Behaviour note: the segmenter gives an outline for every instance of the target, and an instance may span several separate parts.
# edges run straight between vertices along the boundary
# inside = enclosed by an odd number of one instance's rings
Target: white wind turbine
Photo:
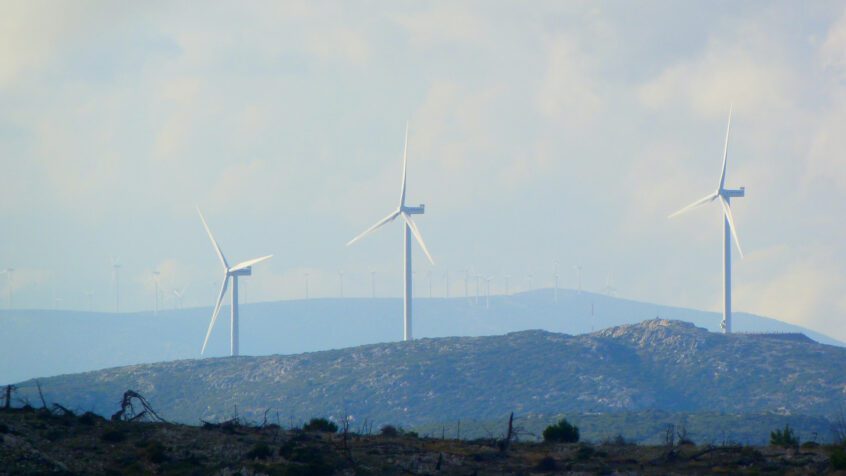
[[[181,289],[177,289],[171,290],[175,298],[175,307],[181,310],[183,307],[184,297],[188,287],[187,285]]]
[[[118,258],[114,257],[115,258],[111,258],[111,265],[113,269],[113,287],[115,299],[115,311],[116,313],[120,312],[120,288],[119,273],[121,266]]]
[[[14,278],[15,268],[8,268],[3,270],[2,269],[2,273],[7,274],[8,282],[8,308],[10,311],[13,307]]]
[[[715,191],[690,205],[670,215],[671,218],[713,201],[719,199],[723,210],[724,219],[723,228],[723,249],[724,257],[723,261],[724,293],[723,319],[721,323],[721,327],[725,333],[731,333],[732,318],[731,299],[731,241],[733,237],[742,259],[743,253],[738,238],[730,205],[731,198],[745,197],[745,186],[738,189],[729,189],[725,188],[728,146],[732,112],[730,108],[724,148],[722,167],[719,183]]]
[[[271,255],[245,261],[230,267],[219,246],[212,234],[202,214],[198,207],[198,212],[204,227],[212,243],[224,269],[224,275],[220,291],[205,338],[201,351],[203,355],[212,330],[220,310],[231,277],[232,280],[231,302],[230,339],[230,355],[235,356],[239,356],[239,333],[238,310],[238,276],[250,276],[252,266],[258,263],[267,260],[273,256]]]
[[[404,341],[409,341],[413,339],[412,334],[412,278],[411,235],[413,234],[429,261],[434,266],[434,262],[425,244],[418,228],[410,215],[423,214],[425,210],[425,204],[414,207],[406,206],[406,183],[408,132],[408,124],[406,124],[404,149],[403,154],[403,165],[401,195],[398,207],[387,216],[348,242],[347,247],[386,224],[399,217],[403,218],[404,224]]]

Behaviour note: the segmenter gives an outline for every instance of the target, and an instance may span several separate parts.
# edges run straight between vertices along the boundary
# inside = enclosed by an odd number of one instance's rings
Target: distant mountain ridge
[[[229,418],[234,412],[258,421],[268,408],[280,412],[284,418],[301,419],[322,415],[338,418],[345,414],[370,421],[411,426],[460,419],[486,420],[514,411],[521,415],[634,412],[647,410],[741,414],[770,413],[834,417],[842,406],[846,384],[846,349],[812,342],[752,335],[726,335],[713,333],[685,322],[655,319],[577,336],[529,330],[500,336],[431,338],[285,356],[219,358],[140,365],[41,379],[47,397],[73,408],[111,414],[118,398],[126,389],[140,390],[165,418],[188,423]],[[37,401],[33,380],[19,385],[22,396]]]
[[[199,352],[211,312],[211,308],[191,308],[186,310],[120,314],[59,311],[0,311],[3,330],[0,334],[0,349],[16,359],[0,359],[0,384],[40,377],[120,366],[200,357]],[[414,336],[419,337],[481,336],[536,329],[569,334],[582,334],[608,327],[639,322],[656,316],[690,322],[712,331],[719,331],[720,314],[651,304],[598,294],[561,289],[556,303],[552,288],[506,296],[491,296],[489,308],[483,295],[477,304],[474,298],[417,298],[415,302]],[[392,298],[346,298],[270,302],[241,305],[241,352],[248,355],[293,354],[400,340],[402,336],[402,300]],[[843,344],[822,334],[772,319],[736,312],[734,327],[737,332],[801,332],[819,342],[836,345]],[[228,355],[228,309],[226,305],[210,340],[206,356]]]

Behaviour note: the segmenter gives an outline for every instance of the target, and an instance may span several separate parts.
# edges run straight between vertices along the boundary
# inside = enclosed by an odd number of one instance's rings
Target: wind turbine
[[[94,293],[93,291],[89,291],[84,293],[84,294],[87,298],[88,310],[89,312],[93,312],[93,301]]]
[[[113,270],[113,281],[115,296],[115,311],[116,313],[120,312],[119,287],[119,272],[121,265],[117,257],[113,257],[115,258],[111,258],[111,263]]]
[[[175,298],[176,307],[181,310],[183,307],[184,296],[188,287],[187,285],[180,290],[178,289],[171,290]]]
[[[401,193],[398,207],[387,216],[348,242],[347,247],[386,224],[400,216],[404,222],[404,341],[409,341],[413,339],[412,334],[412,271],[411,238],[412,233],[431,264],[434,265],[434,261],[427,248],[418,228],[410,215],[424,214],[425,208],[423,204],[416,207],[406,206],[407,164],[408,125],[406,124],[404,149],[403,154],[403,165]]]
[[[14,276],[15,268],[8,268],[1,271],[7,275],[8,281],[8,307],[10,311],[13,307],[13,296]]]
[[[308,300],[309,298],[309,274],[307,271],[305,274],[304,272],[305,284],[305,299]]]
[[[159,280],[160,272],[157,270],[153,270],[152,272],[154,284],[154,314],[157,315],[159,308]]]
[[[581,294],[582,286],[582,266],[580,265],[576,265],[573,267],[577,272],[577,286],[578,294]]]
[[[204,352],[221,307],[223,299],[227,290],[230,279],[232,279],[231,303],[230,338],[230,356],[239,356],[239,333],[238,310],[238,277],[251,275],[252,266],[273,257],[269,255],[245,261],[230,267],[219,246],[212,234],[199,208],[197,210],[206,231],[211,241],[224,269],[224,275],[220,291],[205,338],[201,351],[202,355]]]
[[[728,122],[725,141],[721,174],[717,189],[712,193],[672,214],[670,218],[677,216],[688,211],[719,199],[722,206],[724,218],[723,223],[723,272],[724,284],[723,291],[724,295],[723,316],[721,327],[726,334],[731,333],[732,318],[731,299],[731,241],[733,237],[738,249],[739,254],[743,259],[743,253],[738,238],[730,205],[731,198],[740,198],[745,196],[745,186],[738,189],[727,189],[725,185],[727,160],[727,153],[731,123],[732,110],[730,106]]]
[[[554,260],[553,264],[554,270],[554,302],[557,303],[558,301],[559,279],[558,268],[559,264],[558,260]]]

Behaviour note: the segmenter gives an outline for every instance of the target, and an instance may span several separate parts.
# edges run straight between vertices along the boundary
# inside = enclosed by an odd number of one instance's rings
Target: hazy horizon
[[[88,310],[90,291],[95,311],[114,310],[111,258],[121,259],[121,311],[153,308],[152,270],[158,269],[167,307],[172,307],[172,290],[187,287],[184,306],[212,306],[223,274],[194,207],[200,207],[230,262],[274,253],[242,281],[242,302],[303,298],[307,272],[311,297],[339,296],[339,271],[344,270],[344,296],[371,296],[371,271],[377,272],[377,296],[401,296],[401,226],[395,222],[350,248],[344,243],[395,208],[399,193],[404,126],[409,121],[408,204],[426,203],[426,214],[415,218],[437,264],[431,267],[417,247],[414,252],[415,294],[428,297],[428,272],[433,274],[433,296],[445,295],[445,273],[450,272],[450,295],[464,295],[464,269],[493,278],[492,293],[520,290],[552,287],[556,260],[561,288],[578,288],[575,265],[582,266],[582,289],[602,293],[608,279],[619,297],[671,306],[718,311],[722,300],[722,216],[716,203],[669,221],[667,215],[712,191],[717,184],[729,104],[734,110],[726,186],[746,186],[747,197],[731,202],[745,259],[734,259],[734,309],[798,324],[846,341],[846,247],[846,160],[846,86],[846,10],[840,2],[576,3],[463,2],[458,4],[268,2],[206,5],[6,2],[0,25],[0,221],[6,231],[0,245],[0,269],[15,268],[15,307]],[[0,308],[8,307],[8,280],[0,274]]]

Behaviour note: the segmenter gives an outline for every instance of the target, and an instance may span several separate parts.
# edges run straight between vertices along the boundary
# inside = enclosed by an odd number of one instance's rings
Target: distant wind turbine
[[[113,282],[115,301],[115,312],[118,313],[120,312],[120,298],[119,277],[119,273],[121,266],[117,257],[113,257],[115,258],[111,258],[111,265],[113,269]]]
[[[482,278],[485,280],[485,290],[486,308],[490,308],[490,301],[491,283],[494,279],[494,276],[487,276]]]
[[[339,278],[339,287],[340,297],[343,298],[344,296],[344,271],[342,270],[338,272]]]
[[[559,280],[559,274],[558,272],[559,262],[560,261],[556,260],[552,263],[554,263],[554,302],[556,303],[558,302]]]
[[[8,268],[1,271],[7,275],[8,285],[8,307],[10,311],[13,307],[13,296],[14,280],[14,276],[15,268]]]
[[[376,271],[371,271],[371,297],[374,298],[376,297]]]
[[[153,270],[152,272],[154,284],[154,314],[158,315],[159,307],[159,280],[160,272],[157,270]]]
[[[729,189],[725,187],[728,148],[732,111],[730,106],[728,122],[725,140],[722,167],[719,183],[715,191],[671,215],[670,218],[674,217],[701,206],[719,199],[724,214],[723,227],[723,270],[724,284],[723,291],[724,295],[722,328],[724,333],[731,333],[732,325],[731,290],[731,242],[733,237],[741,258],[743,258],[743,253],[738,238],[730,205],[731,198],[745,197],[745,186],[738,189]]]
[[[197,210],[206,231],[224,269],[224,275],[221,287],[201,351],[203,355],[210,336],[219,313],[230,279],[232,280],[230,334],[230,355],[239,356],[239,333],[238,310],[238,276],[251,276],[252,266],[273,257],[269,255],[245,261],[230,267],[218,244],[212,234],[199,208]]]
[[[413,339],[412,332],[412,270],[411,235],[413,234],[429,261],[434,265],[434,261],[427,248],[418,228],[410,215],[425,214],[425,205],[420,205],[416,207],[410,207],[406,205],[407,174],[408,124],[406,124],[404,149],[401,193],[398,207],[387,216],[348,242],[347,247],[400,216],[404,222],[404,341],[409,341]]]
[[[582,286],[582,278],[581,274],[582,270],[582,266],[576,264],[573,268],[577,271],[577,290],[579,294],[581,294]]]
[[[87,298],[88,309],[89,313],[93,311],[93,301],[94,293],[93,291],[89,291],[84,293]]]
[[[172,292],[175,298],[175,304],[178,309],[182,309],[183,307],[184,296],[188,286],[186,286],[181,289],[174,289]]]

